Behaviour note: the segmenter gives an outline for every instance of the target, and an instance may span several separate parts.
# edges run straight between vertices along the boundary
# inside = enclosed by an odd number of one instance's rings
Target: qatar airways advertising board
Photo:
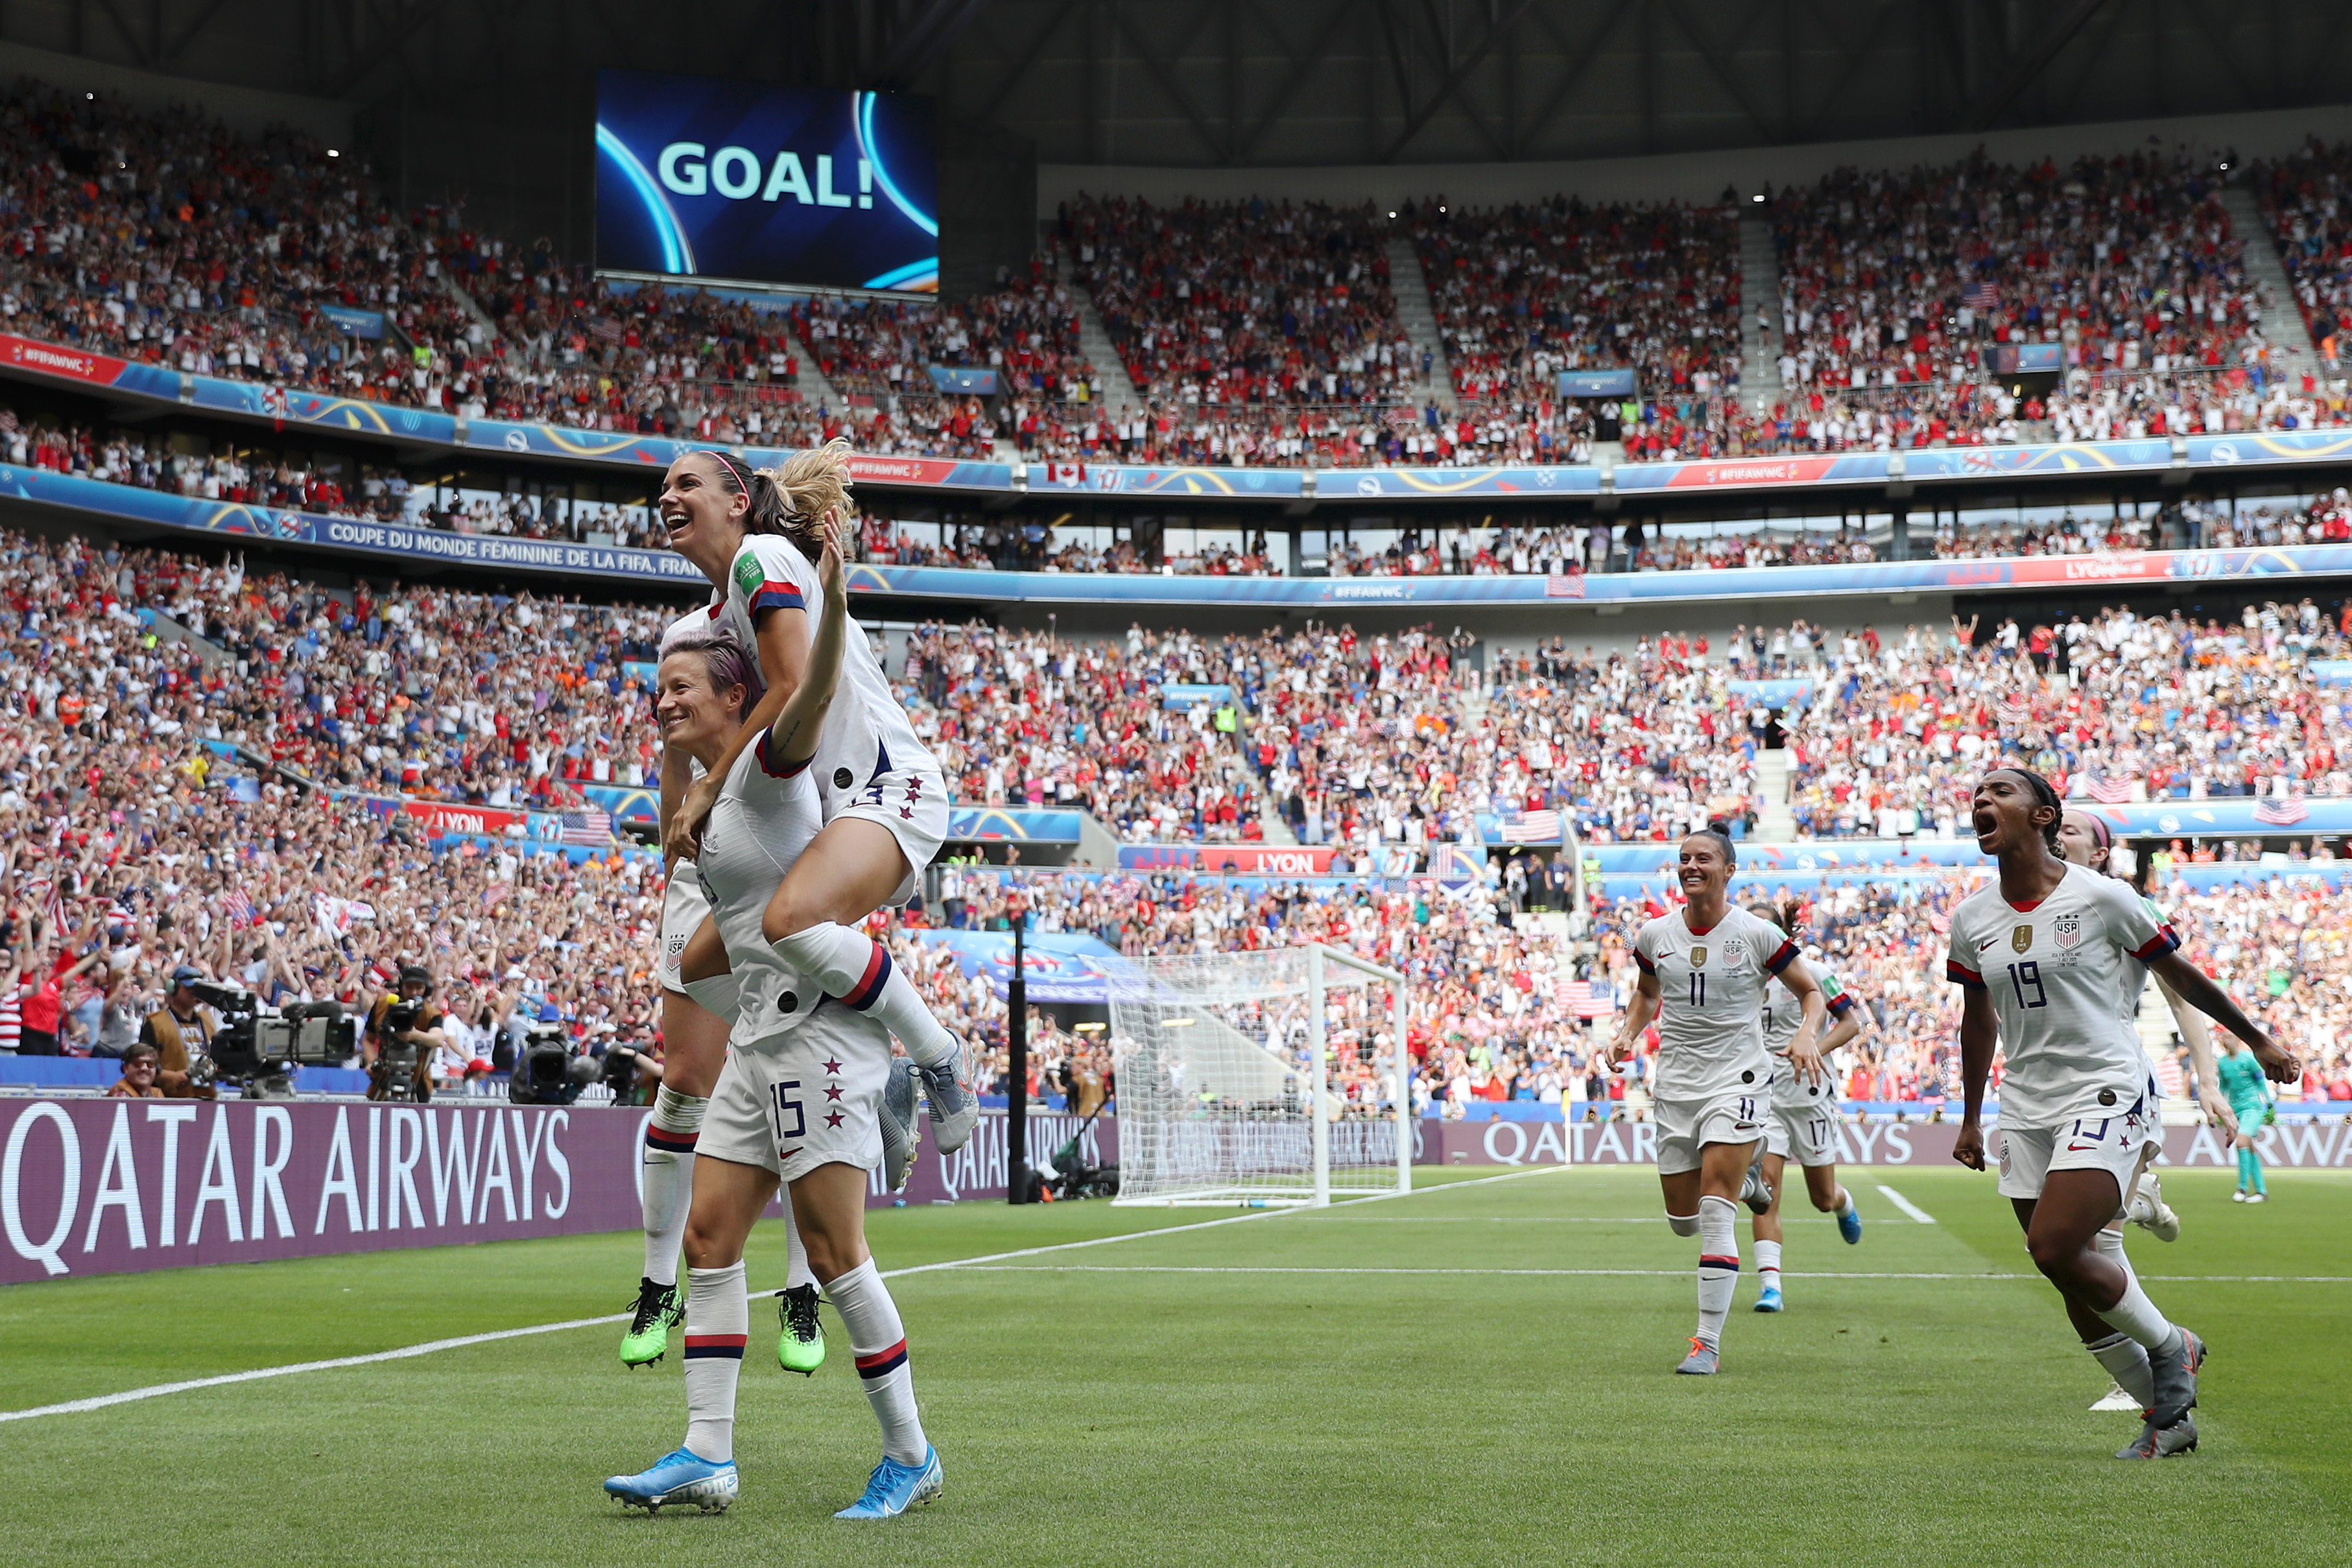
[[[596,127],[597,266],[610,271],[822,288],[935,293],[938,286],[937,148],[932,100],[909,95],[785,87],[752,81],[604,69],[599,72]]]

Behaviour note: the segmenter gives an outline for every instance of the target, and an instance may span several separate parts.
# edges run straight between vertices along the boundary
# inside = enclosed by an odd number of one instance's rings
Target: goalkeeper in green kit
[[[2224,1036],[2227,1050],[2216,1066],[2221,1089],[2231,1102],[2237,1123],[2236,1148],[2240,1181],[2232,1201],[2250,1203],[2265,1203],[2267,1194],[2262,1162],[2254,1147],[2255,1138],[2266,1124],[2275,1120],[2271,1091],[2260,1064],[2242,1041]]]

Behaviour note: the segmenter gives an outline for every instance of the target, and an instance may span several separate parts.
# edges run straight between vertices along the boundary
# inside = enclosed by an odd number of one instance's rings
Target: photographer
[[[363,1046],[370,1077],[369,1100],[429,1101],[432,1090],[431,1067],[434,1054],[448,1043],[440,1025],[443,1015],[431,1000],[435,982],[423,966],[410,964],[400,969],[397,991],[379,997],[370,1012]]]
[[[215,1099],[217,1094],[211,1085],[195,1083],[190,1077],[191,1054],[207,1055],[221,1023],[216,1014],[200,999],[194,988],[206,981],[202,970],[184,963],[174,970],[163,1005],[150,1013],[141,1028],[138,1043],[154,1047],[160,1059],[155,1082],[170,1099]]]

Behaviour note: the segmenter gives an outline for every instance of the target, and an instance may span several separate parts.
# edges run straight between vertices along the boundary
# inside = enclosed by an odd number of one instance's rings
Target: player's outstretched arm
[[[2285,1084],[2300,1079],[2302,1064],[2246,1016],[2230,994],[2176,949],[2160,955],[2148,965],[2155,976],[2183,1002],[2217,1021],[2247,1044],[2270,1079]]]
[[[1964,1110],[1962,1121],[1953,1154],[1958,1162],[1979,1172],[1987,1168],[1980,1119],[1984,1094],[1998,1039],[1998,1022],[1988,993],[1980,986],[1970,985],[1965,989],[1960,1035]]]
[[[1654,974],[1646,973],[1641,975],[1624,1020],[1615,1037],[1602,1053],[1602,1063],[1612,1070],[1621,1066],[1634,1051],[1643,1034],[1657,1014],[1660,999],[1659,984]]]
[[[2232,1137],[2236,1134],[2236,1118],[2226,1096],[2221,1091],[2210,1026],[2204,1016],[2187,1004],[2159,974],[2155,980],[2174,1016],[2177,1029],[2189,1048],[2200,1106],[2209,1121]]]
[[[780,765],[797,765],[812,758],[838,681],[848,617],[844,563],[837,536],[830,531],[818,566],[824,606],[803,679],[777,715],[769,732],[769,756]]]

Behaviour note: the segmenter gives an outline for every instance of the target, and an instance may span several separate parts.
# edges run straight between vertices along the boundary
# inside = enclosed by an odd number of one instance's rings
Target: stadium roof
[[[63,0],[0,9],[0,41],[206,82],[334,100],[379,117],[396,102],[411,116],[516,128],[535,148],[585,123],[593,68],[608,65],[934,92],[953,113],[1030,138],[1042,163],[1226,168],[1587,159],[2297,107],[2335,100],[2352,45],[2352,7],[2121,0],[698,0],[654,5],[589,0]]]

